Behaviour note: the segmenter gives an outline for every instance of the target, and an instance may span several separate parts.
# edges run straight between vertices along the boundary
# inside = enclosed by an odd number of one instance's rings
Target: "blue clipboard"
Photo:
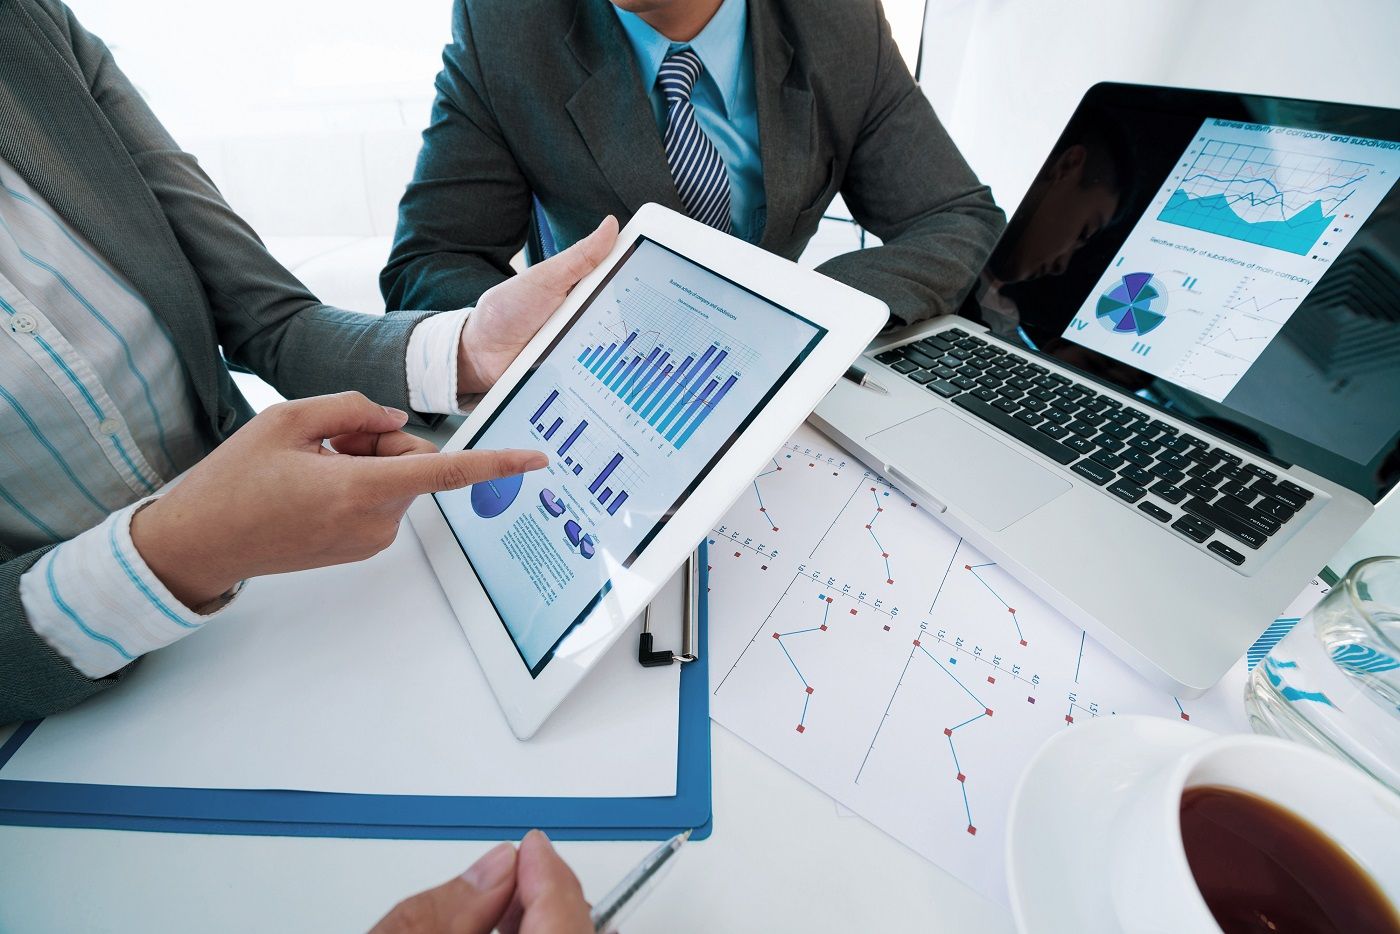
[[[680,678],[677,793],[669,797],[611,798],[551,798],[378,795],[295,791],[150,787],[4,780],[3,768],[42,721],[25,722],[0,749],[0,824],[8,825],[248,835],[480,840],[517,839],[531,828],[540,827],[559,840],[666,839],[683,829],[693,829],[692,839],[708,838],[712,828],[708,655],[708,570],[706,545],[699,549],[699,659],[683,666]]]

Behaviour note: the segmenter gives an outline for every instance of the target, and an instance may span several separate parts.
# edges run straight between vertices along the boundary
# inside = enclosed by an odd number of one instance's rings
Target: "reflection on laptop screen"
[[[1014,216],[965,311],[998,332],[1282,461],[1299,464],[1376,500],[1400,475],[1400,271],[1400,116],[1394,111],[1196,92],[1101,85],[1082,104]]]

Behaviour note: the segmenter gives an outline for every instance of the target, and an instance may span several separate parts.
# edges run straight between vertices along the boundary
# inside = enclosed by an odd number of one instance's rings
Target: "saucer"
[[[1161,769],[1193,747],[1216,738],[1216,734],[1178,721],[1146,716],[1114,716],[1067,728],[1043,745],[1027,767],[1014,794],[1008,821],[1006,862],[1009,893],[1017,928],[1023,934],[1118,930],[1111,892],[1111,845],[1123,799],[1142,778]]]

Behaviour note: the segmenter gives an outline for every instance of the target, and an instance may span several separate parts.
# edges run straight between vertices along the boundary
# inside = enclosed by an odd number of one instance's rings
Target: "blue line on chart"
[[[880,552],[885,564],[887,576],[887,584],[893,584],[892,572],[889,560],[889,554],[880,542],[873,529],[874,524],[884,511],[877,488],[871,485],[870,490],[876,506],[876,512],[865,526]],[[890,491],[886,490],[883,495],[888,497]]]
[[[981,564],[964,566],[1008,611],[1012,618],[1021,645],[1026,646],[1027,642],[1021,629],[1015,608],[1011,607],[983,577],[978,573],[978,569],[986,567],[996,567],[996,562],[988,562]]]
[[[805,719],[814,689],[802,673],[791,653],[783,642],[784,638],[807,633],[826,631],[830,609],[833,599],[825,594],[819,594],[818,598],[823,603],[823,616],[819,626],[787,632],[773,632],[772,637],[776,641],[803,685],[804,693],[802,713],[796,731],[800,733],[805,733]]]
[[[753,488],[759,504],[759,510],[768,522],[772,531],[777,532],[779,529],[764,502],[758,482],[762,478],[778,472],[784,469],[772,458],[773,469],[767,470],[756,476],[753,482]]]
[[[1077,684],[1079,680],[1080,671],[1084,654],[1087,633],[1082,631],[1081,634],[1081,641],[1074,680]]]

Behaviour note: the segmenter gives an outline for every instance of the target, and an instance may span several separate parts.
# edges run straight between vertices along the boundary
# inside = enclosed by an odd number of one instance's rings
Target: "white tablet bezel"
[[[610,256],[575,287],[443,448],[460,450],[504,401],[639,237],[646,237],[827,330],[812,349],[627,568],[616,568],[610,589],[564,639],[540,674],[534,678],[433,497],[422,496],[407,513],[460,623],[516,736],[528,739],[635,619],[786,439],[810,413],[884,325],[889,313],[884,302],[657,205],[648,203],[623,229]]]

